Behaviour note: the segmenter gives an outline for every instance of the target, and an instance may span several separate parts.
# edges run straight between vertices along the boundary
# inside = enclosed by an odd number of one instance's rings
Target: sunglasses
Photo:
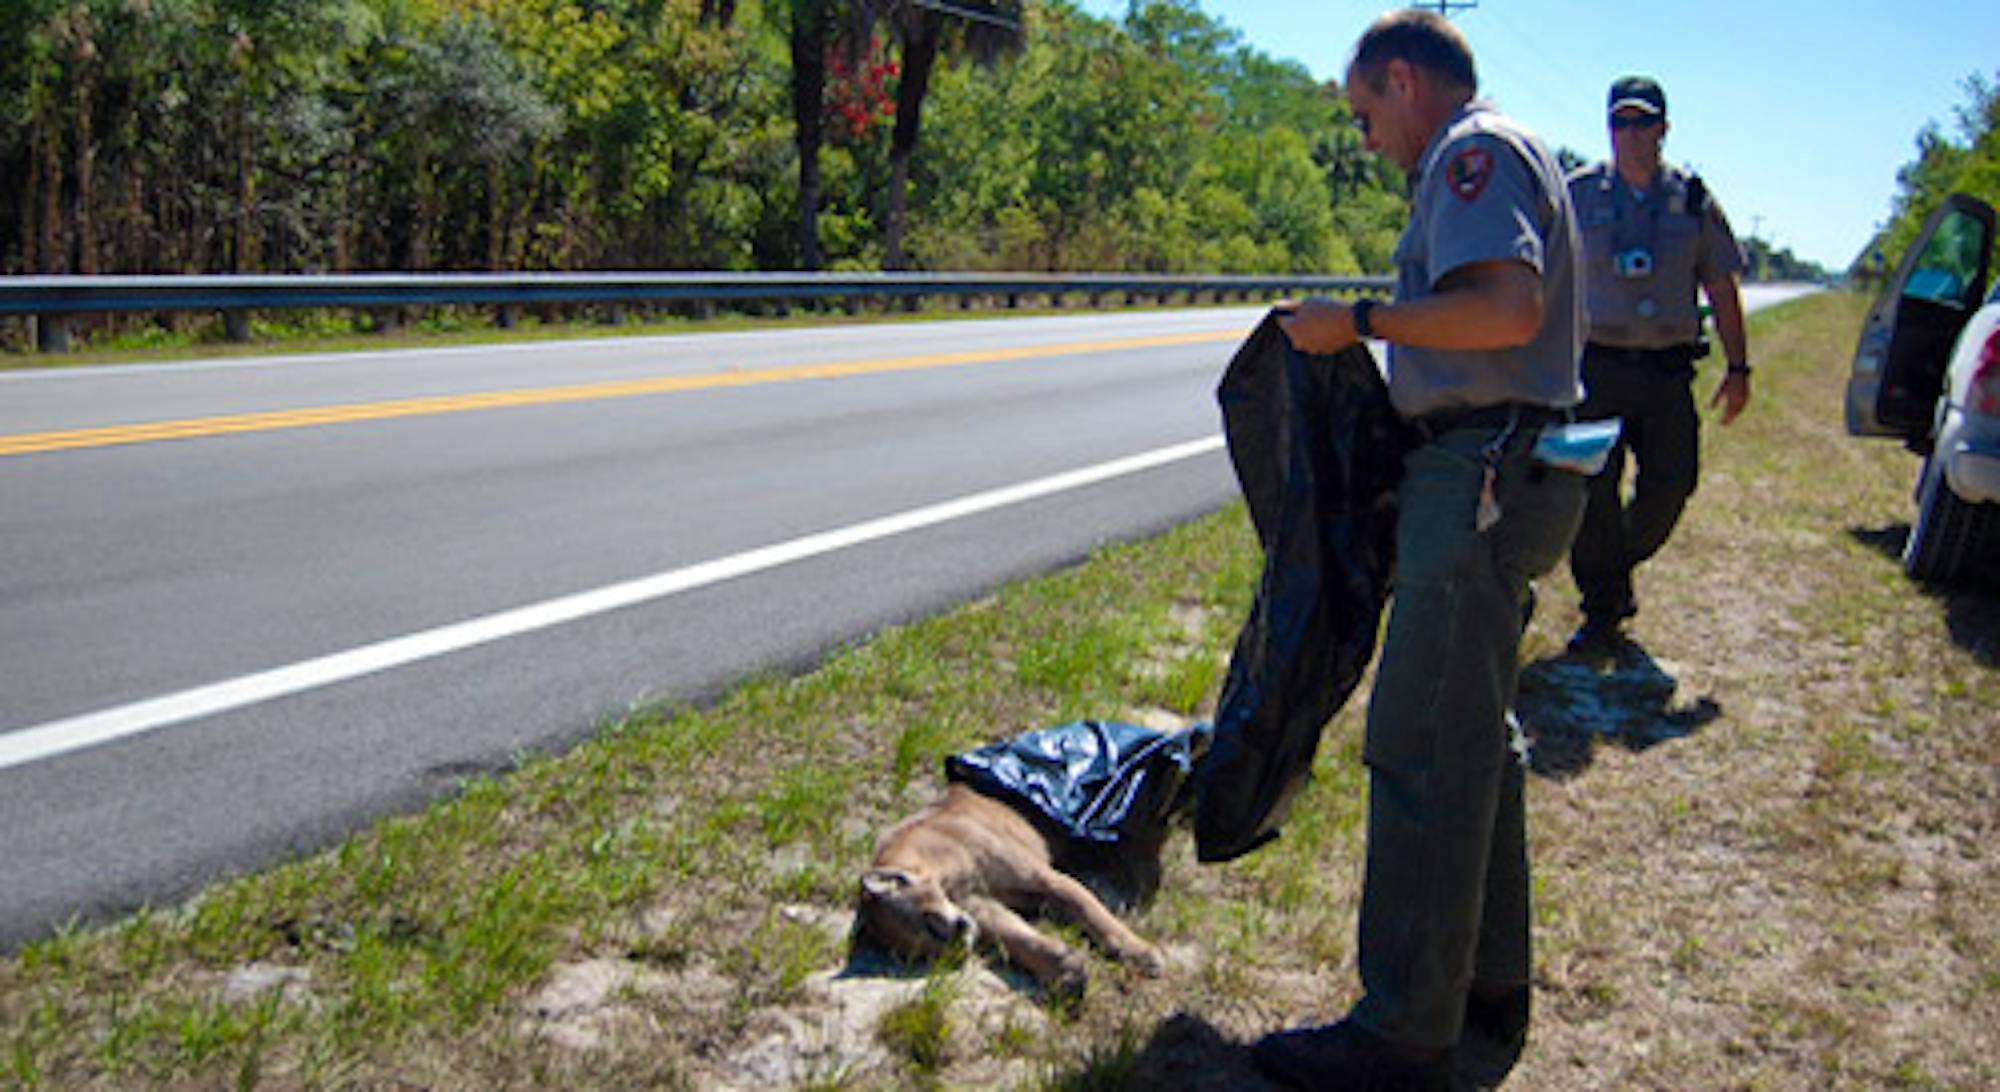
[[[1661,120],[1658,116],[1640,114],[1636,115],[1612,115],[1609,119],[1610,127],[1615,130],[1642,128],[1647,128],[1660,124]]]

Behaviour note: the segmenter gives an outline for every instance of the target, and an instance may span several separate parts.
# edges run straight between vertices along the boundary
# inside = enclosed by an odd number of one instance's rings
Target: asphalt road
[[[704,700],[750,672],[807,665],[831,647],[1216,508],[1234,496],[1211,392],[1231,349],[1260,313],[1253,309],[743,333],[0,375],[0,468],[0,944],[15,944],[75,915],[88,921],[185,895],[219,876],[318,847],[371,818],[419,805],[469,773],[502,767],[521,751],[563,747],[646,699]],[[1108,477],[1093,483],[1048,479],[1089,467]],[[1156,467],[1104,465],[1160,449]],[[506,406],[475,399],[508,391]]]
[[[219,877],[318,848],[376,817],[417,807],[467,776],[575,742],[643,700],[706,700],[749,673],[808,665],[832,647],[1215,509],[1237,495],[1220,442],[1212,389],[1236,342],[1262,312],[1257,308],[754,332],[0,374],[0,947],[10,947],[69,920],[91,921],[183,897]],[[1753,308],[1786,296],[1755,289]]]

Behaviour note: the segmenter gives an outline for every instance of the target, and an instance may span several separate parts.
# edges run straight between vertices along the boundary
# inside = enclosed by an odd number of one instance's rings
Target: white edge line
[[[681,593],[823,554],[1151,469],[1221,449],[1224,439],[1212,436],[814,534],[706,562],[513,609],[167,695],[0,734],[0,771],[194,719],[213,715]]]

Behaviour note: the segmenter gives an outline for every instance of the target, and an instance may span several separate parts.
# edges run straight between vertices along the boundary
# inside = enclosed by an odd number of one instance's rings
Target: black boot
[[[1504,1081],[1520,1057],[1525,1046],[1530,1018],[1532,990],[1528,983],[1508,984],[1475,983],[1468,994],[1463,1032],[1453,1055],[1453,1092],[1477,1092],[1497,1088]]]

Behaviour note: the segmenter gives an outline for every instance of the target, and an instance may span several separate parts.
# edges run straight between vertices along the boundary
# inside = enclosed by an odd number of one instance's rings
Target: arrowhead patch
[[[1475,200],[1483,191],[1494,174],[1494,161],[1490,152],[1473,145],[1462,150],[1447,164],[1445,181],[1454,193],[1463,200],[1469,202]]]

